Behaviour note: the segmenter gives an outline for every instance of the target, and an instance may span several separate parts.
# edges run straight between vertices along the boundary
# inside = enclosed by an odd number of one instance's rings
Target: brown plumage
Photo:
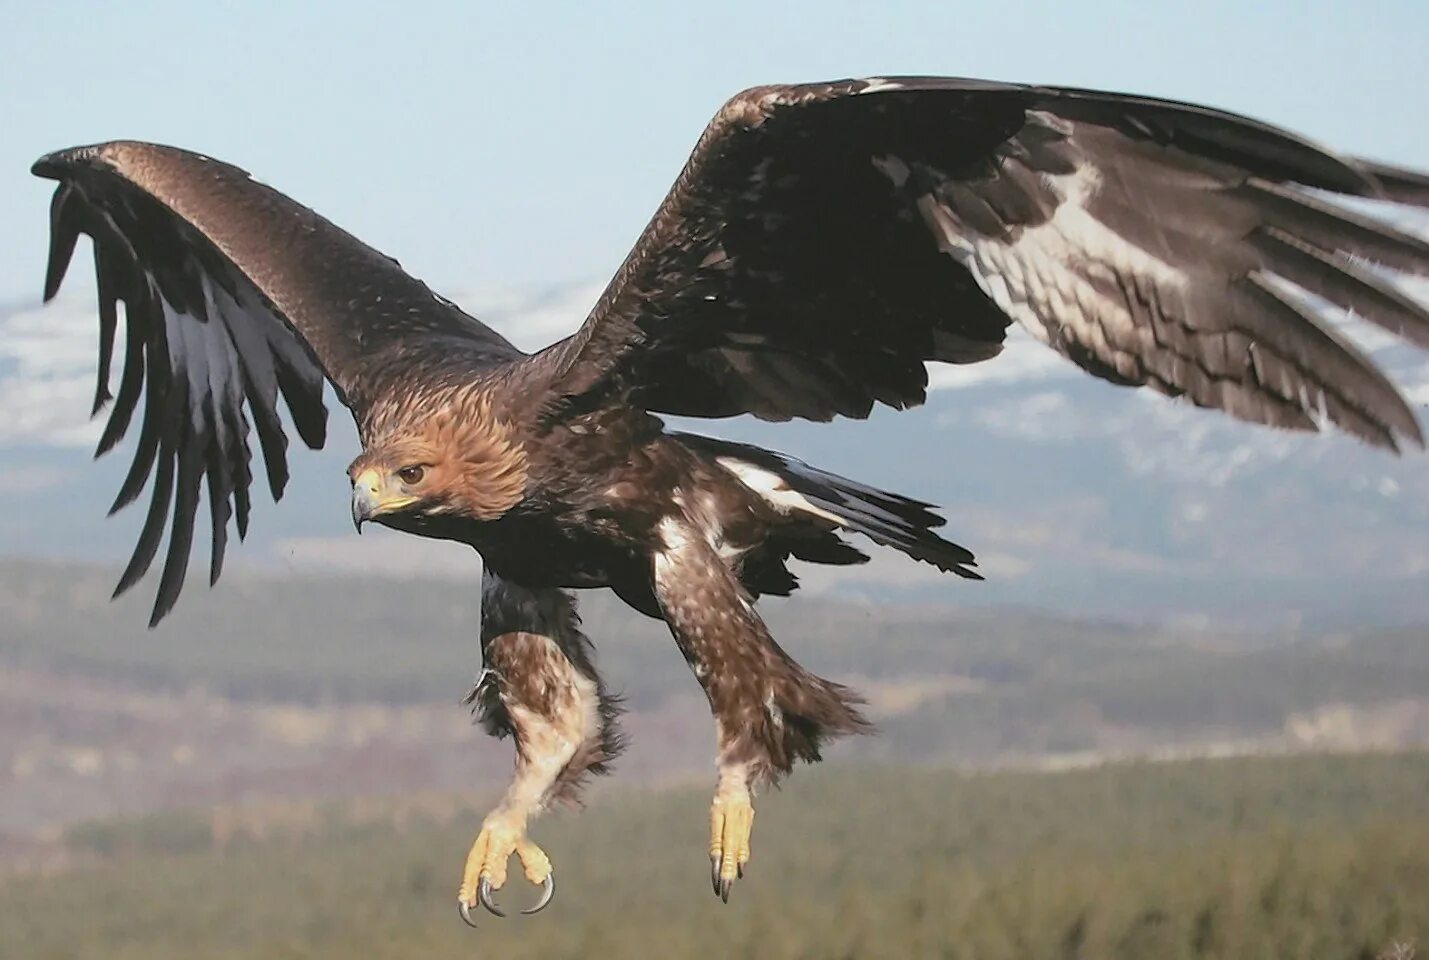
[[[52,153],[33,170],[56,181],[46,297],[54,296],[81,232],[95,239],[101,347],[95,409],[113,402],[100,453],[119,442],[145,398],[133,463],[114,505],[125,506],[153,479],[148,515],[119,591],[151,567],[167,521],[172,523],[152,621],[169,611],[182,586],[203,486],[212,529],[210,580],[219,577],[230,519],[241,537],[249,524],[253,433],[275,499],[288,479],[280,405],[308,446],[324,442],[324,381],[356,418],[364,448],[351,467],[353,518],[475,546],[486,566],[483,648],[492,681],[474,700],[490,728],[517,737],[521,762],[512,790],[474,845],[461,890],[464,911],[505,878],[505,857],[515,851],[533,881],[550,883],[550,861],[523,835],[527,818],[617,753],[614,716],[563,588],[609,586],[637,610],[665,620],[709,697],[719,730],[720,782],[712,812],[713,885],[726,898],[748,855],[752,789],[817,756],[824,739],[864,728],[851,692],[807,673],[779,649],[753,607],[757,597],[795,589],[789,559],[846,565],[868,559],[843,537],[853,532],[964,577],[976,578],[972,554],[935,533],[942,521],[927,504],[828,474],[772,451],[665,431],[657,414],[829,420],[923,401],[929,361],[972,363],[995,358],[1013,321],[1096,376],[1153,389],[1254,422],[1310,431],[1329,424],[1390,450],[1425,442],[1420,424],[1392,382],[1324,318],[1329,302],[1422,347],[1429,346],[1429,310],[1396,287],[1385,271],[1429,276],[1429,243],[1334,202],[1335,194],[1429,206],[1429,176],[1335,154],[1284,131],[1205,107],[1112,94],[935,77],[759,87],[734,97],[715,117],[644,233],[579,330],[535,355],[525,354],[347,233],[233,166],[173,148],[122,141]],[[128,337],[116,395],[109,385],[121,301]]]
[[[394,402],[377,405],[361,423],[360,432],[364,449],[349,466],[350,479],[372,468],[391,475],[403,467],[420,466],[424,473],[420,488],[426,514],[455,516],[480,521],[496,520],[510,510],[525,496],[529,472],[527,457],[517,426],[494,412],[488,385],[474,384],[431,391],[419,389],[406,392]]]
[[[588,776],[605,774],[626,745],[617,723],[622,710],[620,698],[609,692],[593,665],[593,645],[583,632],[573,599],[564,591],[527,589],[486,573],[483,578],[482,625],[483,672],[466,700],[488,733],[499,738],[512,737],[516,742],[518,762],[529,766],[540,755],[528,717],[552,718],[572,748],[556,777],[544,787],[541,803],[575,803]]]

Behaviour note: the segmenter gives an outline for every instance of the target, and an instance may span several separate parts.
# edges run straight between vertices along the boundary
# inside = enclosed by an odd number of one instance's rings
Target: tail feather
[[[824,527],[831,525],[859,533],[879,544],[894,548],[910,556],[967,579],[983,579],[973,568],[977,564],[972,552],[935,534],[934,530],[947,522],[928,503],[871,487],[821,470],[789,456],[746,444],[683,434],[677,438],[691,448],[706,453],[777,512],[790,516],[801,516]]]

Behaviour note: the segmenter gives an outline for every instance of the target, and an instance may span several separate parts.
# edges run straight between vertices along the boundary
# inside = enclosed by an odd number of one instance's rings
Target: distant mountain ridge
[[[278,576],[236,570],[220,591],[183,605],[155,631],[144,629],[147,597],[109,600],[114,568],[0,560],[0,843],[2,873],[5,835],[59,819],[227,800],[461,788],[502,783],[510,771],[510,744],[483,736],[459,701],[479,673],[479,591],[474,583],[370,574]],[[810,669],[857,689],[877,730],[832,744],[829,757],[989,766],[1083,766],[1112,758],[1400,748],[1429,744],[1429,622],[1395,629],[1331,632],[1308,627],[1250,634],[1056,617],[1033,611],[798,598],[764,607],[778,642]],[[630,750],[617,762],[618,783],[707,777],[712,751],[708,705],[663,625],[627,610],[607,592],[591,592],[581,607],[600,671],[623,699]]]
[[[1429,618],[1429,471],[1421,451],[1397,459],[1336,436],[1304,436],[1251,427],[1148,393],[1117,388],[1086,377],[1039,345],[1015,336],[1002,357],[967,368],[935,367],[929,403],[911,413],[876,412],[870,423],[769,425],[745,420],[681,422],[686,429],[760,443],[834,470],[943,505],[952,537],[975,551],[989,582],[960,584],[883,551],[867,567],[803,571],[808,590],[898,601],[1027,606],[1076,614],[1280,624],[1390,622]],[[127,445],[93,465],[87,452],[98,427],[87,423],[96,339],[92,304],[78,296],[41,308],[34,304],[0,308],[0,483],[0,555],[116,561],[127,555],[141,519],[142,506],[107,521],[102,517],[127,464]],[[472,578],[478,569],[467,551],[395,537],[353,538],[347,517],[345,465],[358,446],[348,418],[335,408],[328,450],[293,454],[293,480],[282,505],[258,503],[248,544],[232,553],[230,564],[268,569],[379,570]],[[479,291],[461,299],[480,316],[530,349],[573,329],[601,286],[571,282],[532,292]],[[1429,362],[1379,332],[1353,329],[1421,410],[1429,405]]]

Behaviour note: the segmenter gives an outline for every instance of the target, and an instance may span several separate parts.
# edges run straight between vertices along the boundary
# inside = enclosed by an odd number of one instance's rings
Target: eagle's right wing
[[[325,377],[358,419],[374,401],[400,391],[416,377],[455,375],[521,356],[509,343],[402,271],[394,261],[236,167],[174,148],[131,142],[115,142],[52,153],[33,165],[35,175],[60,181],[51,205],[51,236],[44,298],[55,296],[81,233],[93,238],[100,316],[99,368],[94,411],[115,400],[97,451],[104,454],[126,434],[142,394],[146,398],[134,461],[111,510],[130,503],[154,476],[147,520],[115,594],[132,586],[150,568],[170,513],[172,528],[151,625],[167,614],[183,585],[202,482],[207,482],[212,524],[211,583],[220,573],[230,515],[241,538],[249,520],[251,415],[274,499],[280,498],[288,475],[279,394],[301,439],[315,449],[324,443],[326,412],[322,397]],[[126,351],[116,398],[109,395],[110,366],[123,301]]]
[[[1429,242],[1327,199],[1332,194],[1429,206],[1429,176],[1341,157],[1288,132],[1210,108],[1118,94],[950,78],[909,77],[753,88],[731,99],[710,123],[660,208],[580,330],[543,354],[559,401],[637,405],[653,412],[710,418],[749,413],[764,419],[867,417],[877,402],[899,409],[923,402],[927,385],[926,361],[979,362],[995,356],[1014,321],[1097,377],[1149,387],[1251,421],[1308,430],[1332,424],[1374,445],[1424,444],[1414,411],[1375,363],[1325,322],[1316,297],[1429,349],[1429,310],[1370,265],[1429,278]]]

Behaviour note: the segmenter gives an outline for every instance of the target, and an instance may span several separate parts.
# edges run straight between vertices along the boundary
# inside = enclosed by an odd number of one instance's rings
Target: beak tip
[[[362,525],[372,517],[372,509],[370,503],[360,493],[355,493],[353,499],[351,507],[351,514],[354,527],[358,534],[362,534]]]

